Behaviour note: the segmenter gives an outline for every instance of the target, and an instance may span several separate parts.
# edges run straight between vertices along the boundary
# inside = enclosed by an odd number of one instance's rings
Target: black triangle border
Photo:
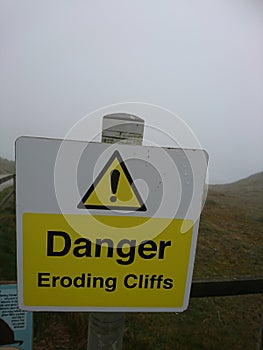
[[[126,165],[121,156],[119,152],[119,151],[116,150],[109,159],[97,177],[94,182],[89,188],[87,192],[84,195],[77,207],[79,209],[93,209],[114,210],[138,211],[146,211],[147,209],[134,183]],[[93,205],[86,205],[84,204],[104,175],[111,164],[114,160],[116,158],[117,158],[124,173],[135,195],[141,206],[142,207],[138,207],[116,206]]]

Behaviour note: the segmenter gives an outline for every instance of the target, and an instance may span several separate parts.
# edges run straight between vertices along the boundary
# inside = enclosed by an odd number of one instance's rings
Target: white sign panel
[[[207,164],[207,154],[201,150],[189,150],[114,144],[92,143],[64,140],[22,137],[16,141],[17,226],[19,273],[19,295],[21,308],[32,310],[149,311],[181,311],[187,308],[191,284],[198,228]]]

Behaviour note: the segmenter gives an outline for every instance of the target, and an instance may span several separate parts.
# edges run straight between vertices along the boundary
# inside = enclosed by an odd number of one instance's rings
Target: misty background
[[[69,1],[1,0],[0,5],[0,156],[14,160],[14,141],[18,136],[26,135],[62,138],[81,118],[97,109],[111,104],[135,101],[157,105],[172,111],[186,122],[209,154],[209,183],[221,183],[232,182],[263,170],[263,4],[262,0],[229,0],[119,1]],[[177,130],[161,121],[162,129],[175,137]],[[101,123],[97,120],[88,126],[95,134],[100,131]],[[145,123],[156,123],[150,117]]]

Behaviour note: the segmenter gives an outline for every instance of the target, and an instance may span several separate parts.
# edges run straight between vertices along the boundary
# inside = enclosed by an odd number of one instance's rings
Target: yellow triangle
[[[135,185],[127,168],[118,151],[115,151],[94,182],[85,194],[78,206],[78,208],[115,210],[141,210],[145,212],[146,208]],[[112,178],[117,172],[117,180],[115,176],[115,182]]]

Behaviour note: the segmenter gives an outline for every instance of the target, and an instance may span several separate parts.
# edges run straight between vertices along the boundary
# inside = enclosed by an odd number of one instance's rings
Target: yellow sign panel
[[[79,209],[85,208],[92,209],[108,209],[146,211],[146,208],[127,168],[118,151],[115,151],[94,182],[85,194],[78,206]]]
[[[192,240],[193,222],[189,220],[154,218],[148,221],[142,236],[140,232],[146,219],[142,217],[71,215],[53,214],[23,213],[23,302],[26,307],[36,306],[59,307],[85,307],[89,308],[96,307],[112,308],[117,307],[130,308],[182,308],[185,298],[188,269]],[[164,227],[158,236],[151,237],[151,230],[156,230],[156,227]],[[120,234],[123,228],[129,230],[132,222],[131,234]],[[180,232],[183,223],[188,225],[189,229],[184,233]],[[101,230],[102,221],[105,226],[105,231]],[[73,223],[77,223],[78,229],[74,229]],[[115,227],[117,221],[119,226]]]

